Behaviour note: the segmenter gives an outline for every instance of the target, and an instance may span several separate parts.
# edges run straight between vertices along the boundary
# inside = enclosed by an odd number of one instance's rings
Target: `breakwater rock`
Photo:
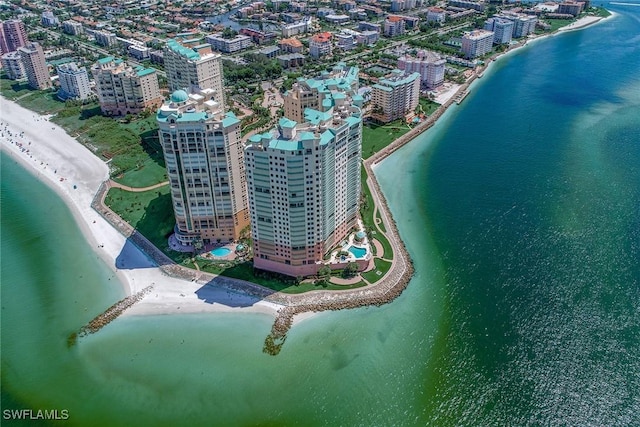
[[[136,293],[126,297],[109,307],[105,311],[94,318],[76,332],[73,333],[69,336],[68,341],[69,346],[74,345],[79,337],[85,336],[97,332],[105,326],[113,321],[118,317],[126,310],[144,298],[144,296],[152,290],[153,286],[148,286]]]

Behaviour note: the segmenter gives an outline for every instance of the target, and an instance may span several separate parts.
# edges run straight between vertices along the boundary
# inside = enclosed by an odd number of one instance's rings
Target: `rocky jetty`
[[[74,345],[78,338],[97,332],[105,326],[113,321],[121,315],[126,310],[144,298],[144,296],[152,290],[153,286],[147,286],[140,291],[124,298],[108,308],[105,311],[94,318],[76,332],[72,333],[68,339],[68,343],[70,346]]]

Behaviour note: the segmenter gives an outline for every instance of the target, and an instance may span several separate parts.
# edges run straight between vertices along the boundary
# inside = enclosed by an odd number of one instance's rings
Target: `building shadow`
[[[147,268],[153,268],[158,266],[158,263],[154,260],[141,248],[134,243],[131,238],[127,238],[124,245],[115,260],[115,266],[119,269],[130,269],[128,270]]]
[[[195,293],[199,299],[209,304],[217,303],[232,307],[249,307],[262,300],[276,291],[274,291],[246,282],[240,280],[219,276],[217,276],[198,289]]]

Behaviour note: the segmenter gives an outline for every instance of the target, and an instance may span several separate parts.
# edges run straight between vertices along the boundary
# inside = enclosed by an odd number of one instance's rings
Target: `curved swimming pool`
[[[228,255],[231,253],[231,249],[230,249],[226,247],[221,247],[211,250],[210,253],[214,256],[219,257],[223,257]]]
[[[353,246],[348,247],[348,251],[352,253],[357,259],[363,258],[367,255],[367,250],[364,248],[360,248]]]

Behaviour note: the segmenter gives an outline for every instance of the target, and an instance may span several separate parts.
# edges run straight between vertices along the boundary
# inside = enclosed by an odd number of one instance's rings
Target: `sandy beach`
[[[143,253],[134,246],[127,243],[125,238],[95,211],[91,207],[91,202],[102,182],[109,178],[108,166],[100,159],[46,117],[26,109],[0,96],[0,147],[8,156],[30,171],[62,197],[72,212],[76,221],[89,243],[117,276],[127,296],[153,284],[153,290],[141,301],[126,311],[124,315],[168,314],[173,313],[238,312],[267,314],[273,317],[280,306],[248,295],[232,292],[220,286],[204,285],[167,276]]]

